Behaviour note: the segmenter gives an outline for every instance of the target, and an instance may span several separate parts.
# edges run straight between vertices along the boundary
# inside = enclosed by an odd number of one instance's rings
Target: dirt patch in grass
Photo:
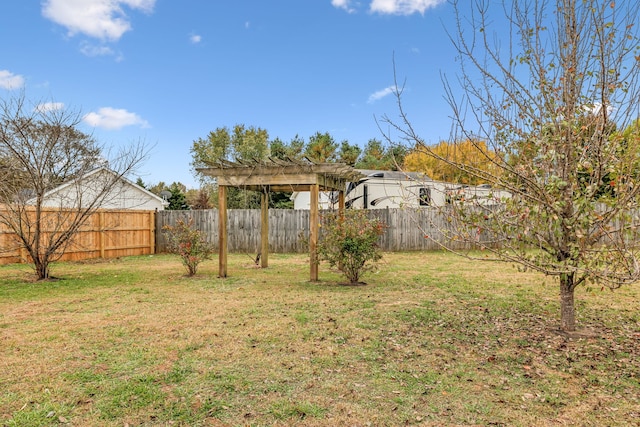
[[[321,266],[321,283],[309,283],[307,255],[271,255],[268,269],[252,268],[245,255],[229,255],[229,278],[217,279],[217,259],[204,263],[196,277],[187,278],[177,258],[169,256],[135,257],[105,263],[57,264],[54,273],[64,279],[52,284],[32,284],[0,269],[0,344],[2,348],[0,379],[0,426],[75,425],[106,426],[139,425],[228,426],[261,425],[342,426],[451,425],[631,425],[640,423],[640,335],[637,285],[613,293],[581,290],[577,293],[579,326],[595,333],[581,337],[557,334],[558,316],[555,285],[540,275],[519,273],[501,263],[476,265],[443,253],[387,254],[380,273],[366,276],[367,286],[344,287],[340,275]]]

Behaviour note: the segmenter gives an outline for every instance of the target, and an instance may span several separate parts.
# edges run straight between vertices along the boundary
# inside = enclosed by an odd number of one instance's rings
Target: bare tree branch
[[[26,260],[33,263],[38,279],[50,278],[49,264],[60,257],[73,241],[74,236],[94,212],[122,195],[122,179],[134,172],[147,155],[148,149],[141,141],[112,153],[96,142],[93,137],[77,130],[83,116],[71,110],[42,108],[42,103],[29,106],[23,94],[0,102],[0,223],[16,235],[16,245],[24,249],[28,255]]]
[[[400,120],[395,121],[385,116],[382,121],[388,128],[422,152],[511,194],[490,207],[473,199],[453,203],[447,208],[454,227],[448,236],[453,240],[470,242],[493,254],[492,259],[503,259],[559,278],[561,293],[561,326],[567,332],[575,329],[574,291],[579,284],[598,283],[613,289],[640,279],[639,247],[640,141],[640,55],[637,5],[630,1],[609,2],[566,0],[551,2],[544,0],[506,1],[496,15],[493,2],[478,0],[469,3],[452,0],[457,16],[457,27],[449,35],[459,55],[460,73],[455,86],[447,76],[442,77],[446,95],[453,113],[452,145],[474,140],[479,150],[484,143],[496,154],[484,156],[493,163],[493,168],[480,168],[454,156],[444,155],[426,144],[416,132],[402,105],[402,90],[396,92]],[[393,137],[388,131],[385,136],[392,142]]]

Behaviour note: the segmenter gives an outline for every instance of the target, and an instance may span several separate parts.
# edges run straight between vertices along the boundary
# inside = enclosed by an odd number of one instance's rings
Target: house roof
[[[103,172],[110,174],[122,181],[128,185],[145,194],[149,197],[158,201],[165,207],[168,203],[163,198],[136,184],[125,177],[119,175],[111,169],[102,166],[96,168],[81,176],[66,182],[48,191],[44,195],[45,198],[49,197],[72,186],[77,184],[84,180],[91,178],[93,176]],[[31,203],[35,200],[31,198],[27,203]]]

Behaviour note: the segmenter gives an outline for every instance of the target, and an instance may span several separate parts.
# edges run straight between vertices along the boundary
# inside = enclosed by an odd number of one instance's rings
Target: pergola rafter
[[[274,191],[310,191],[310,234],[309,238],[310,262],[310,281],[318,281],[318,270],[317,247],[319,231],[319,191],[338,191],[339,210],[344,210],[345,204],[344,192],[347,183],[360,181],[365,176],[344,163],[316,163],[306,158],[302,160],[284,159],[252,160],[240,160],[233,162],[221,158],[207,167],[197,168],[198,172],[216,178],[219,191],[219,277],[227,277],[227,201],[226,190],[228,186],[261,192],[261,267],[268,267],[268,193]]]

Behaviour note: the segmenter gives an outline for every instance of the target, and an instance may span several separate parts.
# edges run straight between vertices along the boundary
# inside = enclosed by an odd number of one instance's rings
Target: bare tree
[[[90,136],[78,130],[82,115],[65,109],[47,108],[48,104],[30,105],[23,95],[0,101],[0,224],[15,235],[15,248],[0,248],[7,250],[19,248],[27,255],[25,261],[33,263],[38,280],[50,278],[50,264],[61,256],[69,245],[73,244],[73,237],[92,214],[121,194],[122,178],[132,172],[146,158],[147,150],[143,143],[137,143],[110,154]],[[51,191],[62,186],[63,190],[56,192]]]
[[[445,76],[443,80],[455,123],[454,141],[476,141],[486,143],[497,156],[486,157],[496,168],[482,169],[434,151],[417,134],[401,104],[402,90],[396,85],[400,119],[383,119],[393,130],[428,154],[511,194],[491,206],[468,199],[453,203],[449,208],[453,226],[449,235],[452,241],[476,242],[494,255],[477,259],[507,260],[557,278],[560,286],[561,329],[568,332],[576,331],[574,294],[578,286],[591,282],[613,289],[638,280],[640,276],[638,248],[640,177],[640,133],[638,127],[640,100],[639,75],[638,6],[632,1],[605,2],[592,0],[528,0],[509,2],[472,1],[470,5],[454,0],[458,26],[450,37],[459,54],[461,96]]]

